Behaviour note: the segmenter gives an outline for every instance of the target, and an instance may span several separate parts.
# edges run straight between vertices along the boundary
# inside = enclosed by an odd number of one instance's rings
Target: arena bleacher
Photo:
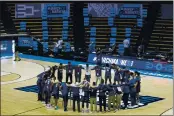
[[[104,48],[107,46],[105,45],[111,46],[115,44],[116,42],[116,50],[118,50],[121,52],[123,52],[123,40],[126,38],[130,38],[131,42],[131,46],[135,46],[136,44],[136,42],[140,34],[140,32],[145,21],[147,16],[147,10],[149,6],[148,3],[143,3],[143,18],[139,18],[139,19],[129,17],[125,18],[115,17],[114,13],[113,11],[113,16],[107,18],[105,17],[93,17],[89,15],[88,16],[84,14],[84,21],[86,21],[85,34],[85,38],[87,45],[91,43],[92,41],[95,42],[96,42],[96,47]],[[94,33],[93,35],[92,28],[95,28]],[[84,9],[88,7],[88,6],[87,2]],[[100,9],[100,8],[98,5],[98,13]]]
[[[16,3],[8,3],[8,8],[10,9],[11,13],[11,18],[12,18],[17,31],[18,32],[24,31],[29,32],[30,36],[35,38],[48,48],[53,50],[53,49],[55,45],[59,39],[63,39],[65,42],[65,46],[67,51],[70,51],[70,49],[73,45],[73,27],[71,18],[72,16],[72,12],[70,11],[70,12],[70,15],[63,18],[62,17],[58,18],[48,18],[46,15],[45,17],[43,12],[42,16],[43,15],[41,18],[15,18],[15,4],[18,4]],[[72,7],[72,6],[70,3],[70,10],[73,8]]]
[[[110,15],[106,17],[104,16],[93,16],[89,12],[89,7],[93,9],[97,13],[102,15],[102,8],[104,4],[100,2],[97,7],[95,3],[91,3],[83,2],[82,5],[83,9],[81,9],[83,13],[84,27],[84,35],[78,37],[84,37],[85,45],[84,47],[88,49],[90,43],[94,42],[96,48],[104,49],[108,46],[116,45],[116,51],[114,54],[120,53],[121,55],[123,52],[123,40],[126,38],[130,39],[132,54],[137,52],[137,46],[141,44],[143,39],[142,35],[145,31],[144,27],[148,22],[147,15],[151,7],[152,7],[151,2],[134,2],[129,5],[142,4],[142,17],[120,17],[115,15],[116,12],[110,8],[113,6],[110,4],[117,4],[117,2],[113,3],[108,2],[105,6],[110,5],[112,6],[105,9],[105,14]],[[71,51],[71,47],[75,47],[74,39],[76,39],[74,33],[75,29],[73,19],[74,15],[73,11],[76,3],[69,2],[70,11],[69,15],[60,17],[47,17],[43,11],[42,16],[38,17],[20,18],[21,17],[16,18],[15,13],[15,4],[18,4],[20,2],[10,2],[6,4],[5,3],[3,8],[5,8],[8,15],[12,19],[7,19],[10,21],[4,23],[10,23],[14,25],[14,29],[10,32],[24,33],[24,32],[28,33],[31,39],[34,38],[33,43],[37,44],[38,40],[44,48],[48,48],[53,51],[56,43],[59,39],[63,39],[66,53]],[[167,52],[171,50],[173,46],[172,45],[173,19],[161,19],[161,9],[159,9],[155,15],[155,19],[151,35],[149,34],[150,38],[146,46],[147,48],[145,52],[152,52],[157,50],[160,52]],[[6,27],[0,31],[8,30],[6,31],[9,33],[10,26],[6,29],[7,25]],[[19,40],[23,40],[23,37],[19,37]],[[48,52],[48,49],[44,49],[44,52]],[[1,21],[1,28],[4,28]],[[34,50],[39,50],[35,47],[33,47]],[[39,2],[36,4],[45,4]],[[25,47],[28,45],[20,46],[21,47]],[[122,2],[118,2],[119,5]]]

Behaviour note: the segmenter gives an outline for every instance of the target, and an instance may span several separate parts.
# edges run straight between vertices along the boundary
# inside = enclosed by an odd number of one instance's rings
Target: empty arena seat
[[[127,38],[131,38],[131,46],[135,46],[138,38],[139,38],[142,27],[144,23],[144,21],[147,17],[147,10],[149,7],[149,3],[141,3],[143,7],[143,8],[142,12],[144,13],[143,17],[139,18],[140,19],[142,19],[142,25],[141,27],[139,22],[137,26],[137,20],[136,18],[120,18],[115,16],[116,11],[113,9],[112,8],[109,12],[109,17],[93,17],[88,14],[89,16],[89,25],[87,26],[85,26],[85,35],[87,46],[90,44],[90,35],[91,31],[90,28],[92,27],[96,27],[96,37],[95,35],[96,41],[96,47],[99,48],[97,47],[104,49],[105,47],[105,45],[110,45],[110,38],[116,38],[116,52],[118,49],[118,44],[122,44],[124,39]],[[117,29],[115,34],[113,31],[111,33],[111,28],[112,28],[114,27]],[[88,9],[88,3],[85,3],[85,4],[84,8]],[[126,30],[125,32],[126,28],[130,28],[126,33]],[[100,10],[97,6],[96,9],[96,10]],[[138,20],[139,21],[141,20]]]
[[[148,52],[156,51],[169,53],[173,48],[173,19],[162,19],[161,16],[161,12],[158,12],[158,16],[156,22],[155,22],[153,31],[150,39],[149,42],[147,49]]]
[[[18,4],[18,2],[16,3],[9,3],[11,2],[7,3],[9,9],[11,9],[11,16],[12,18],[18,33],[21,33],[21,29],[20,22],[26,22],[26,30],[22,30],[25,31],[29,31],[31,36],[32,36],[39,40],[44,41],[49,41],[49,43],[48,45],[50,49],[53,49],[54,45],[52,45],[53,42],[57,42],[59,38],[60,39],[63,39],[69,41],[68,38],[73,38],[73,32],[72,28],[73,28],[72,22],[72,18],[71,18],[73,14],[71,9],[72,9],[73,6],[72,3],[68,3],[70,4],[70,14],[66,14],[61,17],[52,18],[48,17],[46,10],[43,10],[42,14],[41,12],[41,17],[35,18],[15,18],[15,4]],[[72,40],[70,44],[72,46],[74,46],[74,42]],[[68,31],[64,33],[65,30],[67,30]],[[37,3],[40,4],[42,3]],[[57,4],[59,4],[58,2]],[[46,31],[48,32],[45,32]],[[66,33],[68,34],[65,34]]]

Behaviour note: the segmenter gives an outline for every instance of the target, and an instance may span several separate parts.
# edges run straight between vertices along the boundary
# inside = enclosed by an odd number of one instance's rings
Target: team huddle
[[[51,67],[49,69],[38,75],[37,85],[38,87],[38,101],[45,103],[47,108],[51,108],[54,107],[56,111],[57,109],[58,111],[58,103],[59,97],[63,97],[63,101],[64,111],[67,111],[68,99],[73,100],[73,108],[72,106],[73,111],[76,111],[75,102],[77,102],[77,108],[78,112],[98,112],[97,107],[98,104],[99,106],[99,111],[102,112],[102,110],[107,111],[111,111],[111,107],[115,112],[121,109],[133,108],[138,106],[139,101],[139,97],[141,81],[140,73],[138,72],[131,72],[125,68],[121,68],[115,65],[116,64],[108,65],[110,64],[93,66],[89,67],[87,63],[85,67],[80,66],[82,65],[72,66],[70,61],[69,63],[68,61],[68,65],[62,66],[64,65],[60,63],[60,65]],[[96,80],[91,80],[91,72],[92,70],[96,70],[95,71]],[[66,70],[66,82],[62,82],[63,78],[63,70]],[[114,81],[112,84],[112,77],[111,70],[114,70]],[[82,77],[82,70],[85,70],[85,75],[83,79],[81,79]],[[104,80],[102,77],[102,70],[105,70]],[[82,109],[80,109],[80,104],[82,101]],[[128,102],[130,98],[131,103],[129,106]],[[57,80],[55,74],[55,73],[57,69]],[[72,81],[73,76],[74,78],[75,76],[75,82]],[[120,104],[123,99],[123,105]],[[106,110],[106,106],[108,106],[108,110]],[[107,82],[109,79],[109,85]],[[84,105],[86,102],[86,108]],[[73,70],[74,72],[74,76],[73,75]],[[70,79],[70,82],[67,81]],[[90,103],[90,107],[89,109],[89,105]],[[104,107],[104,109],[101,108]],[[108,98],[108,103],[107,101]]]

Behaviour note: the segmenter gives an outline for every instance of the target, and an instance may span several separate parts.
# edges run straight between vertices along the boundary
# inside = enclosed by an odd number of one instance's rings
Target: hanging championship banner
[[[118,4],[118,14],[117,12],[118,17],[123,18],[141,18],[142,16],[142,4]]]
[[[41,17],[41,4],[16,4],[15,7],[15,18],[37,18]]]
[[[92,16],[93,17],[113,17],[128,18],[141,18],[142,16],[142,4],[122,4],[118,3],[120,4],[110,3],[89,3],[88,6],[88,14]]]
[[[70,6],[69,4],[48,4],[44,5],[44,10],[48,11],[47,12],[47,17],[68,17],[69,16]]]
[[[39,18],[43,16],[44,15],[46,17],[52,17],[50,18],[59,17],[68,17],[69,15],[70,9],[70,5],[69,3],[53,4],[41,4],[38,3],[34,4],[16,4],[15,7],[15,18]]]

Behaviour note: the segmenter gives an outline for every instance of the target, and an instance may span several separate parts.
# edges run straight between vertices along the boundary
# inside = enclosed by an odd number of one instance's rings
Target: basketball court
[[[72,101],[68,100],[68,112],[64,112],[62,104],[62,98],[59,99],[59,110],[50,109],[46,109],[45,105],[37,101],[37,96],[36,83],[37,79],[36,77],[39,73],[43,72],[45,68],[49,66],[58,65],[58,63],[54,63],[45,61],[35,60],[22,58],[22,60],[18,62],[14,62],[12,58],[6,59],[1,59],[1,109],[2,115],[84,115],[84,113],[73,112],[72,109]],[[173,115],[173,81],[172,79],[156,77],[150,76],[142,75],[142,79],[141,98],[140,100],[143,105],[135,109],[131,109],[121,110],[115,113],[113,111],[104,113],[85,113],[87,115]],[[91,84],[95,79],[95,74],[92,70]],[[65,71],[63,80],[65,81]],[[83,79],[84,72],[83,70],[82,75]],[[74,83],[74,77],[73,80]],[[99,105],[98,108],[99,110]]]

